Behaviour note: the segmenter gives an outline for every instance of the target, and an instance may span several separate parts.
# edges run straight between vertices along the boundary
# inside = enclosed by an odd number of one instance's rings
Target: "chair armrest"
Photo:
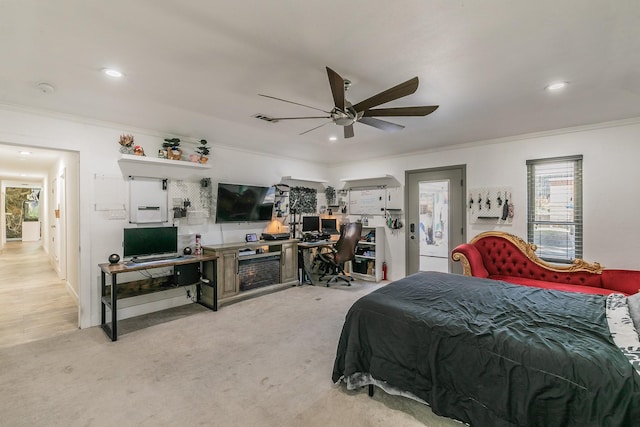
[[[463,266],[463,275],[486,278],[490,275],[489,274],[484,265],[481,254],[475,246],[471,244],[465,243],[455,247],[451,254],[451,258],[455,261],[461,262]]]
[[[332,247],[330,251],[322,252],[318,252],[316,256],[318,258],[322,261],[326,263],[332,263],[335,257],[334,255],[337,251],[333,248]]]

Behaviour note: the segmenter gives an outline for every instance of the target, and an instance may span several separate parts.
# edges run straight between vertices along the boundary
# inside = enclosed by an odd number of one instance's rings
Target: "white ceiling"
[[[0,144],[0,180],[8,180],[15,184],[23,184],[27,185],[35,183],[42,183],[43,179],[48,176],[48,173],[62,155],[62,153],[54,150],[39,149],[30,147],[26,149],[22,147],[4,144]]]
[[[0,2],[0,102],[97,119],[227,145],[324,162],[371,158],[502,137],[640,116],[640,3],[636,0],[548,0],[526,1],[502,0],[352,0],[347,2],[328,0],[137,0],[85,1],[20,0]],[[435,113],[425,117],[387,119],[407,127],[392,134],[356,122],[354,138],[343,140],[341,128],[332,123],[304,135],[298,134],[324,122],[315,119],[267,123],[251,117],[258,113],[274,116],[315,116],[314,110],[258,96],[266,94],[326,110],[333,106],[325,65],[354,82],[346,97],[354,103],[418,75],[421,83],[416,93],[384,106],[441,105]],[[559,80],[570,82],[565,92],[552,94],[542,90],[548,83]],[[99,72],[106,67],[117,67],[127,74],[122,80],[108,78]],[[39,82],[50,82],[57,90],[46,95],[36,87]],[[337,142],[328,142],[331,135],[339,136]]]

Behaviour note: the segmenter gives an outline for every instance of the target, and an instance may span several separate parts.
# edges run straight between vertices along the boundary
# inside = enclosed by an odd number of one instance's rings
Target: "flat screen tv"
[[[275,187],[267,187],[247,185],[219,183],[218,186],[217,198],[216,223],[269,221],[272,219],[275,191]]]
[[[176,254],[178,245],[177,227],[141,227],[137,228],[124,228],[123,251],[124,257],[139,257],[157,255]]]

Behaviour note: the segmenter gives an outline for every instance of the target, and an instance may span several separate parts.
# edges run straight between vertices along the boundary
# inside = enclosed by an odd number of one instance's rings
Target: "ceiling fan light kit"
[[[324,112],[327,116],[316,116],[269,118],[271,123],[283,120],[318,119],[331,119],[327,122],[301,133],[303,135],[329,123],[333,123],[344,128],[344,138],[350,138],[354,136],[353,123],[362,123],[386,131],[393,131],[402,130],[404,126],[375,118],[382,117],[425,116],[435,111],[439,106],[421,106],[374,109],[372,108],[412,94],[417,90],[419,81],[417,76],[405,82],[377,94],[354,105],[346,99],[345,93],[351,84],[350,80],[346,80],[330,68],[326,67],[329,82],[334,102],[334,107],[328,111],[291,101],[267,95],[259,94],[261,96],[305,107]],[[263,114],[255,116],[262,119]]]

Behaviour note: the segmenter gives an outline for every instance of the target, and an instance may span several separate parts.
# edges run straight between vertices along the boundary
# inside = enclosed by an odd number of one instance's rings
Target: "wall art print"
[[[302,187],[291,187],[289,196],[290,198],[289,202],[291,211],[297,213],[313,213],[317,212],[317,190],[312,188]]]

